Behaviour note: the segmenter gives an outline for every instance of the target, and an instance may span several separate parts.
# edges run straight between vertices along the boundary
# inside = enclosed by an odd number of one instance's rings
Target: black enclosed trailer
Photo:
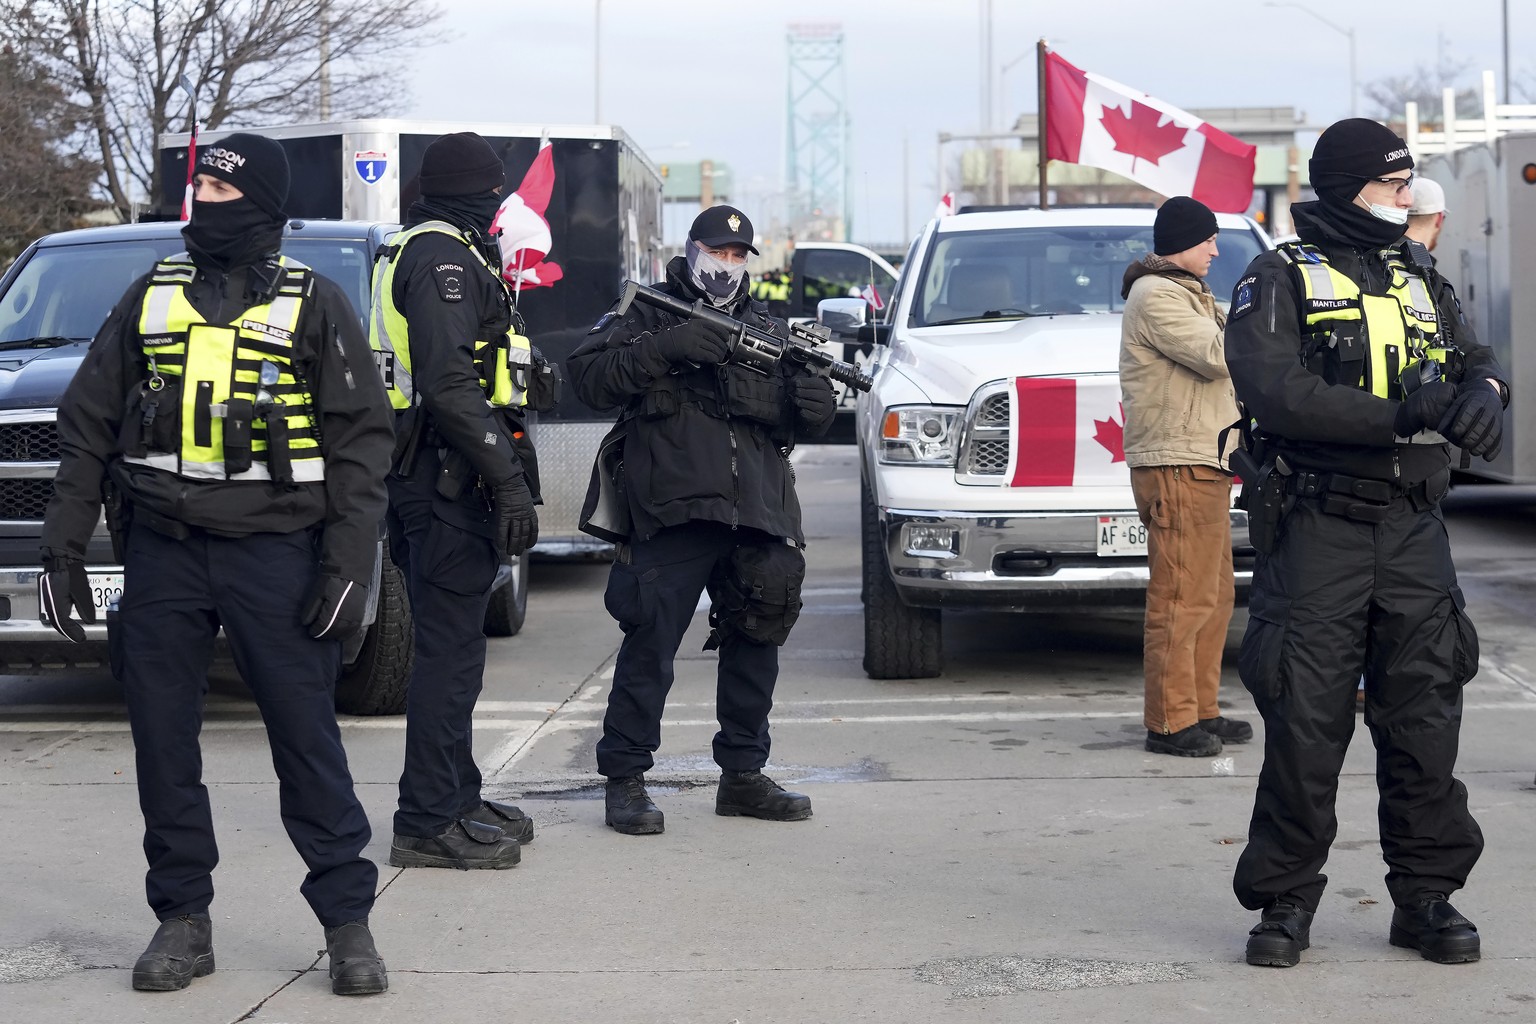
[[[286,213],[295,218],[398,222],[417,192],[415,180],[425,148],[440,135],[464,130],[479,133],[503,156],[509,192],[519,189],[546,139],[551,147],[553,178],[542,215],[548,224],[551,242],[540,278],[554,283],[525,282],[516,295],[530,337],[546,356],[561,365],[594,322],[612,305],[625,278],[653,282],[662,276],[662,180],[656,167],[621,129],[613,126],[435,122],[375,119],[248,129],[278,140],[289,157],[293,178]],[[541,416],[537,435],[543,498],[537,554],[570,555],[607,550],[607,546],[577,531],[576,523],[598,443],[612,421],[583,406],[567,386],[557,409]],[[162,185],[158,212],[174,216],[180,210],[186,182],[188,134],[162,135],[159,155]],[[199,133],[198,146],[214,145],[228,130]]]

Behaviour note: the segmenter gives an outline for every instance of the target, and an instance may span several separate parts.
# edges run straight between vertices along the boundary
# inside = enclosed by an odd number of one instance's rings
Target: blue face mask
[[[716,307],[724,307],[737,298],[745,282],[747,265],[745,261],[735,264],[724,262],[701,248],[691,239],[686,243],[685,254],[692,282]]]

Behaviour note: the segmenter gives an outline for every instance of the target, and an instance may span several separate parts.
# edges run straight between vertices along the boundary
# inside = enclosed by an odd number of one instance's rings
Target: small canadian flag
[[[1046,53],[1047,159],[1094,166],[1120,174],[1164,196],[1189,195],[1217,212],[1246,212],[1253,200],[1256,148],[1173,106],[1097,74],[1082,71],[1053,52]]]
[[[1105,374],[1079,377],[1015,377],[1010,383],[1010,456],[1004,479],[1008,487],[1092,486],[1129,485],[1129,475],[1123,454],[1123,413],[1118,376]]]

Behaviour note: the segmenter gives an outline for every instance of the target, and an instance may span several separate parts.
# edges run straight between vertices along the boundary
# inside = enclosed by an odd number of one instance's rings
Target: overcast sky
[[[852,211],[854,240],[888,243],[916,230],[935,208],[936,135],[976,130],[981,108],[980,0],[601,0],[601,121],[622,126],[657,163],[711,158],[731,165],[738,203],[751,215],[783,187],[787,64],[786,27],[790,22],[839,22],[843,28],[847,102],[851,115]],[[1036,109],[1033,45],[1043,35],[1065,59],[1181,107],[1294,106],[1319,127],[1350,113],[1349,39],[1302,10],[1250,0],[992,0],[993,67],[1022,58],[1004,76],[996,119]],[[440,0],[446,44],[423,50],[410,66],[412,103],[397,116],[442,120],[590,123],[594,116],[594,0]],[[1508,2],[1511,64],[1515,79],[1536,85],[1536,12],[1528,0],[1305,0],[1304,6],[1355,34],[1362,113],[1370,112],[1362,88],[1374,80],[1434,65],[1441,47],[1450,59],[1472,61],[1462,84],[1473,85],[1483,67],[1502,74],[1501,10]],[[903,138],[909,150],[909,185],[903,189]]]

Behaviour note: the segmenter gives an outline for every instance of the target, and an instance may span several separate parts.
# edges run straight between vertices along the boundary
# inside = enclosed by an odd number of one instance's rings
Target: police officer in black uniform
[[[309,871],[300,889],[325,929],[333,991],[342,995],[386,990],[387,976],[368,929],[378,870],[362,853],[371,831],[354,789],[332,706],[343,640],[362,628],[385,503],[385,476],[393,439],[390,416],[357,315],[337,285],[279,254],[290,169],[277,142],[238,132],[199,150],[186,254],[163,261],[129,288],[102,328],[61,401],[57,417],[62,457],[44,527],[44,611],[59,631],[78,643],[86,637],[71,613],[95,620],[83,560],[108,486],[122,499],[122,516],[112,515],[126,577],[114,638],[136,752],[137,781],[145,828],[148,902],[162,923],[132,973],[135,990],[177,990],[214,970],[209,912],[217,854],[199,744],[208,667],[219,626],[264,718],[278,778],[283,823]]]
[[[490,234],[506,178],[502,159],[480,135],[466,132],[441,136],[426,148],[419,176],[420,197],[407,211],[405,227],[375,268],[371,335],[398,418],[396,456],[389,480],[389,527],[392,555],[406,577],[415,630],[414,662],[408,697],[406,747],[389,863],[401,867],[510,868],[520,861],[520,844],[533,839],[533,824],[517,807],[484,799],[472,748],[472,713],[483,683],[486,648],[483,624],[491,592],[507,575],[506,561],[524,552],[538,540],[531,458],[520,403],[526,392],[510,383],[509,369],[527,372],[527,340],[513,337],[510,301]]]
[[[712,599],[710,648],[719,647],[715,760],[721,768],[716,813],[788,821],[811,817],[810,798],[785,791],[761,772],[769,756],[768,717],[778,670],[777,652],[798,612],[804,541],[788,453],[796,439],[823,435],[836,412],[830,383],[822,376],[784,364],[772,376],[728,364],[726,333],[698,319],[684,319],[639,303],[604,316],[566,363],[578,395],[594,409],[622,409],[616,432],[623,437],[622,482],[633,527],[612,568],[604,603],[624,631],[598,751],[598,771],[606,777],[606,823],[623,834],[662,833],[665,818],[647,794],[643,778],[660,743],[660,724],[678,647],[706,587]],[[737,319],[784,334],[785,324],[768,318],[764,304],[750,297],[745,260],[754,252],[752,223],[737,209],[719,205],[701,212],[691,227],[685,255],[672,259],[660,289],[691,303],[701,300]]]
[[[1439,503],[1449,484],[1450,442],[1469,457],[1495,458],[1509,392],[1491,350],[1477,342],[1451,290],[1419,243],[1403,240],[1414,163],[1403,140],[1374,121],[1348,118],[1321,134],[1309,165],[1318,200],[1291,207],[1300,239],[1255,259],[1235,290],[1225,338],[1226,356],[1239,400],[1256,425],[1258,479],[1249,483],[1251,532],[1259,549],[1239,670],[1266,724],[1266,746],[1249,834],[1235,873],[1234,890],[1243,907],[1264,912],[1246,945],[1249,964],[1287,967],[1298,962],[1327,880],[1321,871],[1337,829],[1334,805],[1339,773],[1353,729],[1356,685],[1363,671],[1367,686],[1365,718],[1377,751],[1380,836],[1394,910],[1389,940],[1442,964],[1477,960],[1478,932],[1446,899],[1464,884],[1484,845],[1461,782],[1453,776],[1465,684],[1477,670],[1478,644],[1457,583]]]

